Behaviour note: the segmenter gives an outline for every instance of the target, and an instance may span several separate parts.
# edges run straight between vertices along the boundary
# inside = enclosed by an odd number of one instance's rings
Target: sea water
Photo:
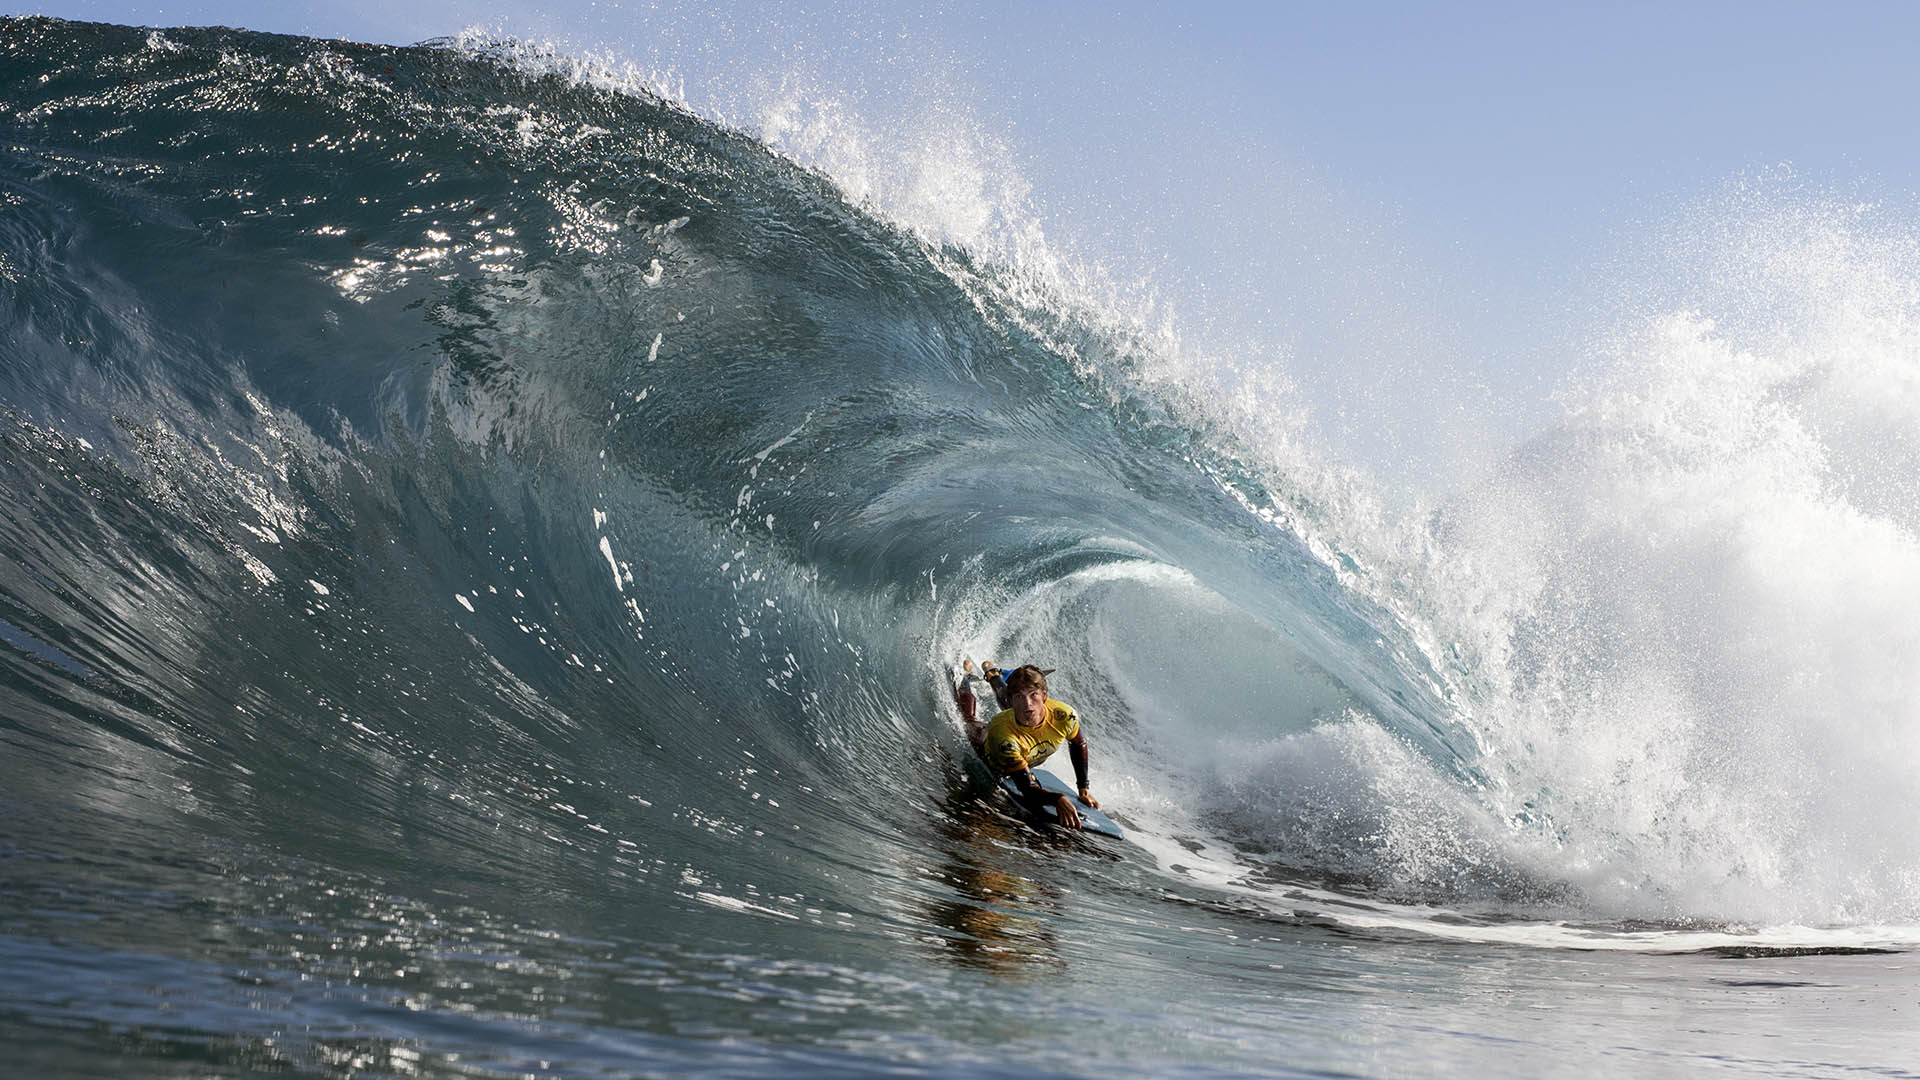
[[[1910,825],[1920,786],[1920,510],[1914,251],[1840,211],[1777,209],[1732,226],[1705,308],[1656,306],[1568,396],[1562,417],[1480,481],[1388,511],[1367,477],[1318,455],[1250,378],[1227,379],[1102,312],[1033,266],[931,238],[765,143],[647,92],[481,43],[391,48],[214,30],[155,31],[18,18],[0,31],[0,1044],[19,1075],[1223,1075],[1910,1075],[1920,1057],[1920,838]],[[1032,828],[970,783],[945,686],[959,657],[1042,663],[1087,724],[1096,792],[1130,835],[1119,843]]]

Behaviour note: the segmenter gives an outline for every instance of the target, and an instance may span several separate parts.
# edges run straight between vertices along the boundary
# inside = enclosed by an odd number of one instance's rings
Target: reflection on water
[[[937,954],[958,964],[1008,976],[1021,976],[1036,968],[1055,970],[1064,966],[1052,924],[1053,918],[1070,913],[1061,890],[1005,868],[1012,851],[1051,839],[994,812],[970,787],[954,793],[942,824],[937,875],[958,893],[956,897],[924,900],[924,914],[931,924],[949,931],[924,939],[938,944]]]

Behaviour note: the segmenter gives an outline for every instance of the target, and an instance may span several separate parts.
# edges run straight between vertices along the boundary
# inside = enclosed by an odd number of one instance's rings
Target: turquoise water
[[[0,1042],[25,1075],[224,1075],[272,1069],[358,1075],[1590,1075],[1597,1067],[1645,1074],[1910,1075],[1920,889],[1906,809],[1916,788],[1907,595],[1919,533],[1901,489],[1900,302],[1848,293],[1876,333],[1804,320],[1848,345],[1756,359],[1682,315],[1657,321],[1622,369],[1490,481],[1398,522],[1370,502],[1368,481],[1282,439],[1247,387],[1212,383],[1043,277],[925,237],[845,198],[830,178],[669,103],[482,47],[385,48],[223,31],[153,31],[32,19],[0,21],[0,507]],[[959,656],[1043,663],[1089,726],[1095,791],[1130,835],[1120,843],[1032,829],[973,788],[942,683]]]

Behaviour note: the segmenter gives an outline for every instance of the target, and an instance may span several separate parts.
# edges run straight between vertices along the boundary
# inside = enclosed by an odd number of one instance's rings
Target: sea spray
[[[1920,586],[1920,542],[1911,487],[1916,310],[1911,240],[1869,214],[1749,193],[1679,240],[1693,268],[1692,309],[1646,316],[1568,396],[1565,421],[1516,451],[1500,474],[1442,507],[1411,590],[1432,614],[1433,637],[1459,656],[1460,706],[1482,741],[1487,806],[1511,824],[1515,857],[1580,887],[1599,909],[1640,917],[1715,917],[1822,924],[1913,919],[1920,906],[1912,869],[1920,855],[1898,809],[1920,794],[1920,724],[1911,659],[1920,645],[1910,614]]]

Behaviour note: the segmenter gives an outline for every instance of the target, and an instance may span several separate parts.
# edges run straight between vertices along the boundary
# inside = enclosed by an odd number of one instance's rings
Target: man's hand
[[[1077,830],[1081,827],[1080,818],[1071,798],[1065,795],[1060,795],[1055,798],[1059,824],[1064,827]]]
[[[1079,800],[1091,808],[1096,809],[1100,809],[1100,804],[1094,797],[1088,788],[1083,786],[1079,790]]]

